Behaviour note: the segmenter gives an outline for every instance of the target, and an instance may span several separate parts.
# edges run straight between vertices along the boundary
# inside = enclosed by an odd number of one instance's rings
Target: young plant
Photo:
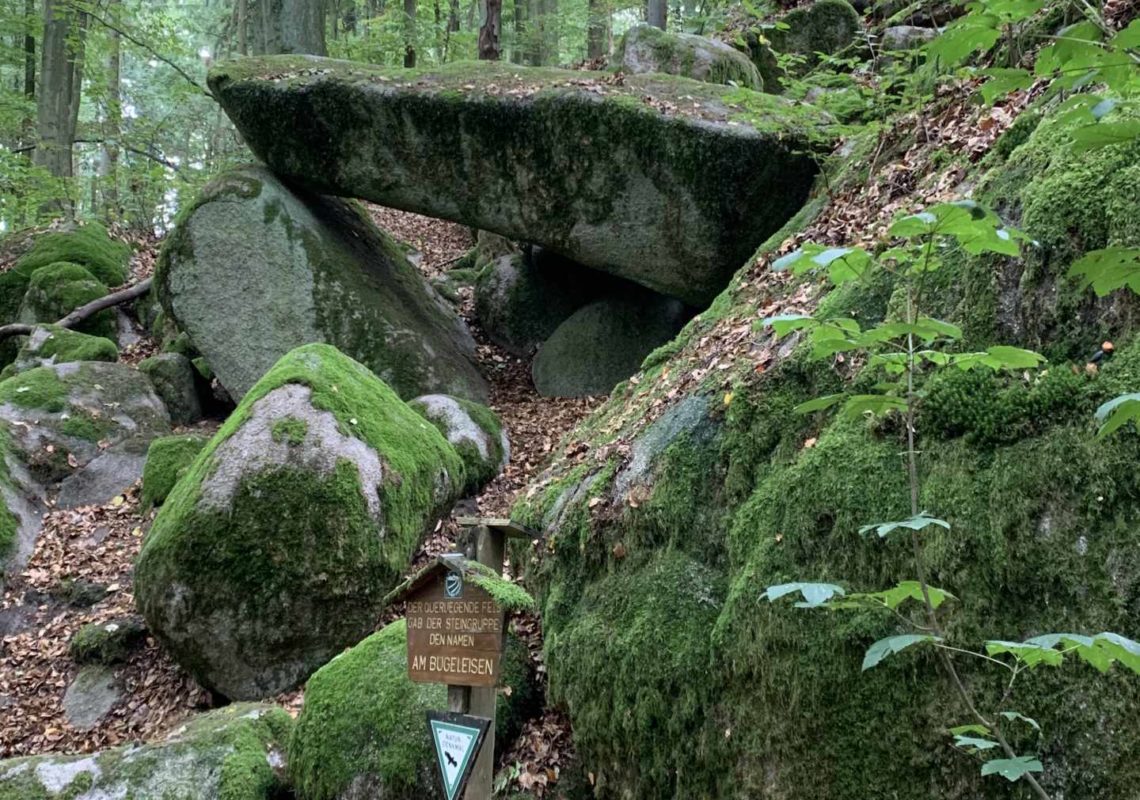
[[[854,417],[894,415],[903,421],[910,516],[903,520],[871,523],[860,528],[860,534],[881,538],[907,537],[915,576],[883,591],[849,592],[837,584],[796,582],[767,587],[761,597],[772,601],[798,596],[797,607],[819,609],[877,609],[893,613],[910,631],[876,641],[866,651],[861,669],[870,670],[892,655],[921,646],[933,648],[940,666],[970,721],[950,729],[954,745],[986,759],[980,773],[1025,781],[1039,798],[1050,797],[1035,777],[1044,767],[1034,755],[1016,753],[1004,731],[1007,724],[1038,726],[1037,722],[1006,705],[1018,676],[1040,665],[1058,666],[1070,654],[1104,671],[1116,662],[1140,674],[1140,644],[1110,632],[1098,635],[1046,634],[1020,642],[990,640],[975,648],[950,640],[939,612],[954,595],[929,583],[924,534],[935,529],[951,530],[950,523],[920,509],[922,481],[919,465],[917,414],[924,396],[922,383],[932,373],[945,369],[1032,370],[1043,364],[1043,357],[1032,351],[1001,345],[974,352],[955,351],[963,333],[957,325],[927,316],[929,280],[952,247],[974,254],[991,253],[1016,257],[1025,234],[1003,225],[995,213],[968,201],[938,205],[895,221],[888,232],[902,243],[875,257],[860,248],[807,245],[775,262],[773,268],[798,274],[820,272],[834,285],[858,279],[878,268],[892,273],[906,300],[901,319],[890,319],[865,330],[849,317],[826,319],[800,314],[773,317],[765,321],[780,338],[796,330],[805,336],[815,358],[830,358],[840,353],[864,354],[867,368],[881,372],[884,378],[865,394],[842,393],[816,398],[796,408],[798,413],[812,413],[839,406],[841,414]],[[993,708],[983,707],[960,676],[955,658],[975,658],[1009,672],[1007,690]],[[1140,414],[1140,394],[1135,399]]]

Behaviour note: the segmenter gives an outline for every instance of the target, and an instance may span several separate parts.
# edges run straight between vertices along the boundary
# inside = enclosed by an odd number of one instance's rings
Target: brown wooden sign
[[[493,687],[498,684],[505,623],[503,611],[486,591],[466,581],[460,573],[440,568],[424,586],[412,590],[407,597],[408,674],[412,681],[442,683],[456,686]]]

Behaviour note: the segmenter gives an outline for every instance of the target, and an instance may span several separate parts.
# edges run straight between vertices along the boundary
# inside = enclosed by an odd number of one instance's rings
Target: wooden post
[[[490,800],[494,773],[495,726],[497,695],[497,687],[470,687],[469,692],[469,705],[467,713],[492,720],[470,778],[465,796],[466,800]],[[502,574],[505,546],[505,535],[499,530],[481,524],[475,530],[476,561],[495,570],[496,574]],[[507,622],[504,615],[504,629]]]

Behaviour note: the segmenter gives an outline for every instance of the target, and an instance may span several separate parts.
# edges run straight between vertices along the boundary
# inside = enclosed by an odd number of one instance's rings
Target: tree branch
[[[74,310],[56,323],[60,327],[70,329],[99,312],[137,298],[149,291],[153,282],[153,278],[148,278],[130,287],[97,299]],[[0,325],[0,340],[13,336],[24,335],[30,335],[36,325],[18,324]]]
[[[70,7],[78,11],[88,14],[90,18],[107,28],[117,33],[132,43],[148,52],[155,58],[169,66],[203,94],[217,102],[217,99],[209,89],[200,83],[172,60],[164,56],[148,44],[104,18],[95,13],[85,4],[78,4],[74,2],[69,2]]]

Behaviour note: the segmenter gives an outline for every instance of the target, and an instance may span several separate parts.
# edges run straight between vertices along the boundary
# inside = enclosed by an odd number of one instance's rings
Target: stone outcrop
[[[209,84],[254,153],[278,175],[322,193],[352,196],[465,224],[550,248],[584,265],[605,270],[694,304],[708,304],[753,249],[802,206],[817,170],[811,149],[828,145],[828,124],[817,110],[753,91],[658,75],[627,76],[621,83],[578,72],[483,62],[455,64],[432,71],[409,72],[312,57],[288,56],[244,60],[213,69]]]
[[[427,284],[396,243],[376,227],[356,205],[288,187],[262,167],[244,167],[215,179],[184,214],[162,251],[156,274],[157,293],[164,307],[232,397],[238,401],[277,360],[295,347],[312,342],[328,343],[365,365],[406,399],[434,391],[484,400],[487,386],[473,365],[474,344],[461,319]]]

